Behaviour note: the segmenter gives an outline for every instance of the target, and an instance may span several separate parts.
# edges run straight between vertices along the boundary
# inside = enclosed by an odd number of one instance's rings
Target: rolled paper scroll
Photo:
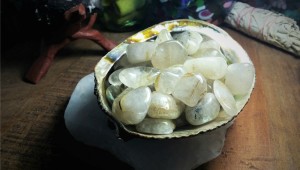
[[[277,13],[267,10],[253,7],[247,4],[239,2],[235,2],[231,10],[225,18],[225,22],[237,29],[253,37],[255,37],[261,40],[276,46],[282,49],[292,53],[299,57],[300,57],[300,31],[296,21],[290,18],[286,17],[281,14]]]

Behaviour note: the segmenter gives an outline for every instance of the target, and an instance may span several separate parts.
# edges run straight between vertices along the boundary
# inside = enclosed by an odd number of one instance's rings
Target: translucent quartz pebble
[[[152,118],[172,119],[175,119],[179,117],[181,113],[181,109],[179,105],[178,107],[175,100],[171,95],[153,91],[151,97],[151,101],[150,106],[148,112],[148,116]]]
[[[175,124],[170,120],[166,119],[159,119],[149,118],[145,118],[142,122],[136,125],[137,132],[138,131],[142,133],[159,134],[171,134],[175,128]]]
[[[205,77],[209,79],[219,79],[226,75],[227,68],[227,64],[224,58],[220,57],[205,57],[201,58],[196,58],[187,60],[184,64],[184,67],[187,72],[198,73],[200,73]]]
[[[123,123],[126,124],[137,124],[141,122],[145,117],[149,108],[151,100],[151,91],[149,87],[139,87],[139,88],[127,90],[128,89],[125,90],[114,100],[112,108],[112,115],[117,119]]]
[[[173,40],[173,38],[170,33],[167,29],[164,29],[160,31],[160,32],[155,40],[156,43],[159,44],[166,41],[171,40]]]
[[[122,83],[119,78],[119,73],[124,69],[117,69],[119,70],[115,70],[112,74],[111,73],[108,79],[108,82],[112,85],[121,85]]]
[[[199,103],[194,107],[186,107],[185,112],[186,120],[192,125],[200,125],[208,122],[216,118],[218,115],[220,111],[220,105],[218,101],[213,93],[206,93]]]
[[[158,91],[168,94],[171,94],[173,91],[177,82],[184,73],[185,75],[185,69],[184,71],[183,65],[175,65],[163,70],[162,70],[160,74],[158,76],[155,81],[155,90]]]
[[[193,57],[211,57],[213,56],[218,57],[226,57],[221,53],[220,49],[221,49],[220,45],[217,41],[210,39],[208,40],[206,40],[201,43],[199,48],[197,52],[194,55],[193,53]]]
[[[227,60],[228,65],[233,63],[237,63],[239,62],[239,58],[237,56],[236,58],[235,52],[231,49],[223,49],[222,51],[224,55],[226,62]]]
[[[155,42],[138,42],[140,43],[136,43],[130,44],[128,45],[126,50],[127,58],[129,63],[134,64],[144,62],[150,60],[151,60],[152,56],[155,51],[155,49],[157,45]]]
[[[174,39],[178,40],[179,42],[183,44],[183,45],[186,49],[188,54],[190,55],[194,54],[198,50],[201,43],[203,39],[201,35],[197,32],[193,31],[184,31],[184,32],[177,34],[174,37]]]
[[[115,61],[114,68],[116,70],[120,68],[130,67],[132,64],[130,63],[129,62],[126,54],[124,54],[116,63]]]
[[[177,41],[173,40],[169,40],[171,41],[166,41],[158,45],[153,56],[151,60],[153,66],[160,69],[167,68],[173,65],[179,64],[183,64],[187,57],[187,53],[185,49],[182,45],[182,44]]]
[[[213,86],[214,80],[210,79],[206,79],[207,83],[207,92],[213,93]]]
[[[109,103],[112,104],[116,97],[120,94],[121,94],[121,93],[123,89],[121,86],[122,85],[110,85],[106,90],[106,97]]]
[[[220,44],[216,41],[212,39],[206,41],[204,41],[200,44],[199,48],[198,52],[199,51],[210,48],[215,49],[219,51],[221,47],[220,48]]]
[[[139,63],[133,63],[135,64],[129,63],[129,62],[127,58],[127,55],[122,56],[116,63],[115,63],[113,68],[115,69],[113,70],[117,70],[119,69],[132,67],[141,66],[152,67],[152,64],[150,60],[148,61],[143,62]]]
[[[198,50],[192,57],[196,58],[203,57],[221,57],[225,58],[225,57],[219,50],[212,48],[206,48],[202,50]]]
[[[225,84],[218,80],[215,80],[213,86],[213,90],[216,97],[219,102],[224,110],[228,115],[233,116],[237,114],[237,111],[236,102],[233,96],[229,90],[225,85]]]
[[[134,67],[128,68],[123,69],[119,74],[119,78],[122,83],[128,87],[135,88],[143,86],[148,86],[154,83],[154,82],[156,78],[159,73],[159,70],[155,68],[151,67],[139,66],[138,67]]]
[[[187,105],[191,107],[195,106],[203,96],[204,94],[207,90],[207,83],[205,78],[200,74],[186,73],[179,79],[172,94],[173,96]]]
[[[252,84],[254,80],[254,76],[255,72],[254,67],[252,64],[248,63],[235,63],[228,66],[228,70],[225,77],[225,84],[230,90],[234,95],[242,95],[247,94],[250,90],[252,86]]]

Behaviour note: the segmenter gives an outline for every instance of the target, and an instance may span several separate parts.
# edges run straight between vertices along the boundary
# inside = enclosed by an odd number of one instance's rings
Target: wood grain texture
[[[59,53],[46,76],[39,84],[35,85],[24,82],[22,78],[30,64],[37,55],[38,45],[34,42],[19,45],[9,52],[2,58],[1,79],[1,169],[54,169],[65,168],[104,169],[108,164],[112,168],[133,169],[105,151],[85,145],[74,140],[64,126],[63,114],[71,94],[78,81],[84,76],[92,72],[94,67],[104,53],[98,45],[86,40],[78,40],[65,48]],[[241,170],[256,169],[267,170],[300,169],[300,76],[300,59],[266,44],[249,37],[232,29],[223,27],[227,32],[245,49],[254,63],[256,71],[256,83],[251,98],[232,126],[228,131],[224,147],[221,156],[195,169],[215,170],[224,169],[233,170],[237,169]],[[105,34],[119,43],[133,33],[110,33]],[[116,164],[108,163],[112,161]]]

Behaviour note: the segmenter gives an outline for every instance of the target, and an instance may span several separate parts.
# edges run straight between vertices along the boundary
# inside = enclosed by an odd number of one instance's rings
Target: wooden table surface
[[[99,46],[88,40],[80,40],[73,42],[59,52],[45,78],[39,83],[35,85],[23,81],[23,76],[34,59],[38,54],[38,42],[28,40],[28,42],[17,45],[2,56],[1,79],[1,168],[6,169],[52,169],[65,168],[104,169],[108,164],[112,169],[120,166],[124,169],[131,169],[130,166],[118,160],[108,152],[88,146],[74,140],[65,127],[63,117],[68,101],[75,86],[82,77],[92,72],[95,65],[105,53]],[[218,170],[222,169],[235,170],[250,169],[273,170],[293,170],[300,169],[300,59],[274,47],[256,40],[230,28],[223,27],[247,52],[255,65],[256,73],[256,84],[250,100],[227,133],[224,147],[221,155],[215,159],[198,167],[197,169]],[[133,33],[105,33],[106,36],[116,41],[120,42]]]

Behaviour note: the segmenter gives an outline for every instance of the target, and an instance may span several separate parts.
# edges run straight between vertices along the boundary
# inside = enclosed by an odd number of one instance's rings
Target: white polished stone
[[[215,119],[218,115],[220,111],[220,105],[218,101],[213,93],[206,93],[204,96],[196,106],[192,107],[186,107],[185,112],[185,116],[187,121],[192,125],[201,125],[205,123],[209,122]]]
[[[171,119],[175,119],[179,117],[182,111],[180,106],[178,106],[175,99],[171,95],[162,93],[155,91],[153,91],[151,97],[151,101],[150,106],[148,110],[148,116],[152,118]]]
[[[175,128],[175,125],[171,120],[167,119],[161,119],[149,118],[145,118],[142,122],[136,125],[137,132],[138,131],[143,133],[156,134],[171,134]]]
[[[179,79],[172,94],[173,96],[187,105],[191,107],[195,106],[207,91],[207,83],[205,78],[200,74],[186,73]]]
[[[254,76],[255,72],[254,67],[252,64],[248,63],[235,63],[228,66],[228,70],[226,75],[225,78],[225,84],[234,95],[242,95],[246,94],[251,90],[252,84],[254,80]]]
[[[125,124],[137,124],[141,122],[145,117],[149,108],[151,100],[151,91],[149,87],[138,87],[140,88],[132,89],[127,89],[125,90],[114,100],[112,108],[112,115],[121,122]]]
[[[122,70],[119,74],[119,78],[122,83],[128,87],[135,88],[137,88],[143,86],[148,86],[153,84],[156,78],[159,73],[159,70],[155,68],[151,67],[139,66],[136,67],[126,68]]]
[[[161,69],[167,68],[174,65],[179,64],[183,64],[184,62],[187,58],[187,53],[185,49],[182,44],[177,41],[173,40],[169,40],[171,41],[166,41],[158,45],[154,54],[151,61],[153,66],[156,68]]]
[[[126,51],[128,62],[132,64],[141,63],[146,61],[150,61],[152,57],[154,52],[157,45],[155,42],[138,42],[140,43],[136,43],[130,44],[128,45]]]
[[[213,90],[216,97],[224,110],[227,114],[231,116],[235,116],[237,113],[236,101],[235,100],[232,94],[228,88],[227,88],[225,84],[218,80],[215,80],[213,86]]]
[[[201,58],[196,58],[187,60],[184,64],[184,67],[187,72],[196,73],[201,73],[205,78],[210,79],[219,79],[225,76],[227,69],[227,64],[224,58],[220,57],[205,57]]]
[[[203,39],[203,37],[198,32],[194,31],[186,31],[175,35],[174,38],[175,39],[182,43],[186,50],[189,56],[197,52]]]
[[[186,71],[184,70],[183,65],[175,65],[163,70],[162,70],[160,74],[157,77],[155,81],[155,90],[163,93],[170,94],[172,93],[174,89],[177,82]]]

